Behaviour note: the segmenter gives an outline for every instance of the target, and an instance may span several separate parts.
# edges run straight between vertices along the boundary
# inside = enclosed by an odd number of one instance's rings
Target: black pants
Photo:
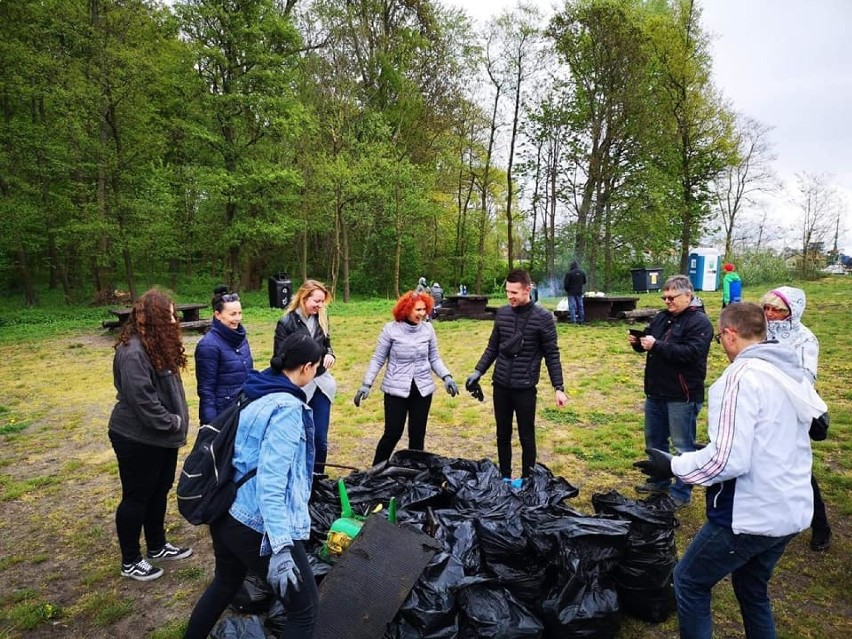
[[[425,396],[421,395],[413,381],[408,398],[398,397],[385,393],[384,398],[385,424],[384,432],[377,446],[373,462],[373,466],[391,457],[394,448],[401,438],[407,417],[408,421],[409,450],[424,450],[427,421],[432,399],[432,394]]]
[[[116,528],[122,555],[122,562],[126,564],[141,560],[140,535],[143,529],[148,551],[158,551],[166,543],[164,523],[168,494],[174,482],[178,452],[176,448],[165,448],[137,442],[110,431],[109,436],[118,461],[119,474],[122,487],[122,498],[116,510]]]
[[[498,462],[501,475],[505,478],[512,478],[512,434],[513,416],[517,417],[517,427],[522,453],[522,476],[527,477],[536,460],[535,417],[537,397],[537,391],[535,387],[527,389],[515,389],[495,384],[493,388],[493,401],[496,426]]]
[[[191,616],[183,639],[206,639],[220,617],[239,590],[249,570],[254,574],[267,576],[270,556],[259,556],[263,536],[226,514],[210,525],[210,529],[215,557],[215,577],[197,603]],[[286,619],[281,636],[291,639],[311,639],[318,612],[319,598],[317,586],[302,543],[296,540],[291,550],[294,561],[301,574],[300,590],[289,589],[282,603],[286,610]]]
[[[826,533],[830,528],[827,516],[825,504],[822,498],[820,489],[813,473],[811,476],[811,484],[813,489],[814,505],[814,509],[811,526],[813,532]]]

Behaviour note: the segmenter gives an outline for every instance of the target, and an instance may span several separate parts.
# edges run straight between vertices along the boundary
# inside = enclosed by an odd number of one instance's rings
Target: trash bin
[[[278,273],[269,277],[268,282],[269,303],[271,308],[286,308],[290,303],[292,296],[292,282],[286,273]]]
[[[654,268],[631,268],[631,272],[633,288],[634,292],[656,291],[661,290],[661,268],[658,267]]]

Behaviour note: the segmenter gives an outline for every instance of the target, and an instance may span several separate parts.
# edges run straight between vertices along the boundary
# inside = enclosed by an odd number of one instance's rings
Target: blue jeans
[[[571,323],[584,323],[585,319],[584,310],[584,303],[582,295],[568,295],[569,309],[569,319]]]
[[[327,459],[328,443],[328,434],[330,419],[331,401],[317,388],[309,403],[313,412],[315,452],[314,473],[324,473],[325,465]]]
[[[773,615],[768,595],[768,584],[775,566],[794,534],[781,537],[772,537],[744,534],[735,535],[730,529],[707,522],[701,529],[687,549],[673,572],[681,639],[710,639],[712,635],[711,592],[714,585],[730,573],[735,595],[739,603],[747,639],[775,639],[776,635]]]
[[[702,402],[690,402],[674,401],[663,398],[647,396],[645,402],[645,448],[654,448],[665,451],[670,451],[669,439],[671,439],[671,445],[678,454],[695,450],[695,443],[697,418],[702,406]],[[686,501],[690,500],[692,487],[677,479],[670,490],[671,496]],[[661,488],[669,487],[669,480],[662,482],[648,482],[657,484]]]

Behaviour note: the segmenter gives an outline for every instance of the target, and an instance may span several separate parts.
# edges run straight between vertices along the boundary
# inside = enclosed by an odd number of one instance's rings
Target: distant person
[[[434,305],[432,313],[433,319],[437,314],[437,309],[442,306],[444,296],[442,288],[438,282],[433,282],[431,289],[431,294],[433,299]]]
[[[464,284],[460,284],[459,287],[459,295],[464,296],[468,295],[468,289],[466,285]]]
[[[697,418],[703,404],[708,355],[713,335],[713,328],[700,302],[694,295],[692,284],[687,276],[676,275],[667,279],[663,286],[662,299],[667,307],[653,318],[642,336],[629,335],[628,340],[634,351],[647,354],[644,378],[645,405],[644,410],[645,448],[669,451],[670,444],[679,454],[695,450]],[[684,507],[690,502],[692,486],[678,479],[671,485],[670,479],[658,480],[652,478],[635,488],[638,492],[668,494],[677,508]]]
[[[725,263],[723,267],[724,275],[722,281],[723,290],[722,305],[723,308],[729,304],[742,301],[742,282],[740,277],[736,271],[734,265],[730,263]]]
[[[806,295],[802,289],[784,286],[767,292],[761,299],[762,306],[767,322],[767,338],[794,349],[798,363],[803,369],[809,382],[814,385],[817,378],[819,351],[819,342],[815,335],[801,322],[806,306]],[[811,524],[812,534],[810,544],[811,549],[817,552],[825,551],[829,548],[832,535],[832,530],[828,521],[826,508],[815,476],[811,473],[811,481],[814,497],[814,512]]]
[[[331,342],[327,306],[331,299],[331,293],[322,282],[308,278],[297,291],[287,308],[285,314],[276,325],[273,351],[275,356],[281,357],[285,355],[286,337],[296,333],[303,333],[309,335],[323,348],[324,354],[314,378],[306,384],[304,390],[313,413],[314,430],[315,462],[314,472],[320,474],[324,473],[328,450],[328,437],[331,407],[335,397],[337,387],[336,382],[329,370],[334,367],[336,361]]]
[[[539,292],[536,284],[533,280],[531,283],[530,295],[532,303],[538,303],[539,299]]]
[[[361,385],[355,395],[354,402],[357,407],[369,396],[372,386],[382,367],[387,365],[381,387],[384,394],[384,431],[375,451],[373,466],[389,458],[402,435],[407,419],[408,425],[408,449],[424,450],[427,422],[435,386],[433,373],[443,380],[446,391],[454,398],[458,393],[458,387],[439,354],[437,337],[432,325],[423,320],[431,313],[433,300],[430,294],[409,290],[398,299],[393,310],[394,320],[384,325]]]
[[[326,354],[326,349],[305,332],[295,332],[283,338],[280,350],[284,354],[273,356],[270,367],[262,372],[252,371],[244,386],[244,392],[251,402],[242,408],[235,438],[232,464],[234,481],[238,481],[255,468],[257,474],[239,487],[229,511],[209,525],[215,559],[214,578],[194,607],[183,639],[205,639],[242,585],[248,572],[264,576],[286,611],[286,619],[279,633],[289,639],[311,639],[319,607],[318,589],[304,546],[310,537],[311,521],[308,505],[311,494],[314,447],[312,412],[307,404],[304,389],[312,381]]]
[[[414,292],[421,293],[430,293],[430,289],[428,285],[425,277],[420,277],[417,285]]]
[[[465,388],[473,393],[481,393],[479,379],[495,363],[492,379],[499,470],[504,479],[512,479],[512,447],[513,419],[517,419],[517,427],[522,453],[521,475],[526,478],[536,463],[537,453],[535,427],[535,418],[541,363],[544,359],[555,394],[556,407],[567,405],[554,317],[552,313],[531,301],[531,280],[527,271],[518,269],[510,272],[506,279],[506,292],[508,303],[497,310],[492,331],[485,349],[472,374],[467,379]]]
[[[807,381],[793,351],[781,345],[766,342],[766,324],[760,307],[750,303],[732,303],[720,312],[717,338],[731,363],[709,390],[708,421],[709,444],[703,449],[672,456],[665,450],[648,449],[649,459],[635,464],[653,479],[667,479],[673,475],[683,482],[705,486],[707,521],[689,545],[674,570],[674,584],[681,639],[709,639],[713,635],[711,597],[714,586],[728,575],[740,608],[747,638],[775,638],[776,632],[767,584],[790,539],[809,525],[812,511],[812,492],[809,481],[812,458],[808,432],[811,419],[825,411],[825,406]]]
[[[586,283],[586,276],[584,272],[578,265],[577,261],[572,261],[569,270],[564,277],[563,286],[569,302],[569,322],[583,325],[585,318],[583,294],[583,289]]]
[[[229,291],[226,286],[219,286],[214,291],[211,303],[213,310],[212,328],[198,342],[194,353],[196,368],[197,391],[200,399],[199,408],[201,424],[210,424],[216,416],[236,400],[241,388],[253,366],[253,358],[242,321],[242,308],[239,295]]]
[[[136,301],[115,345],[113,377],[118,399],[109,418],[108,435],[117,459],[122,495],[114,517],[122,556],[121,575],[139,581],[149,581],[162,577],[163,569],[149,563],[190,557],[193,549],[177,547],[167,541],[164,521],[168,494],[174,482],[179,447],[185,445],[189,421],[188,408],[180,373],[186,366],[187,360],[173,301],[164,292],[149,290]],[[144,531],[147,550],[144,558],[140,552],[140,534]]]

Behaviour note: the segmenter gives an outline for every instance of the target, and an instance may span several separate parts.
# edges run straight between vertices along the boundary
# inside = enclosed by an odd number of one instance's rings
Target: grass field
[[[0,319],[0,359],[5,373],[0,380],[0,637],[176,638],[212,571],[212,554],[206,528],[189,526],[170,503],[167,523],[171,540],[196,548],[193,558],[167,566],[164,578],[145,584],[121,578],[113,518],[120,492],[116,462],[107,437],[107,420],[114,401],[111,372],[113,336],[99,328],[106,310],[79,307],[29,311],[7,304]],[[852,341],[852,277],[838,277],[802,284],[809,296],[805,322],[821,340],[818,389],[830,407],[832,422],[828,440],[814,445],[815,471],[821,485],[835,535],[831,550],[817,555],[808,549],[809,531],[794,540],[779,565],[771,586],[779,632],[783,639],[852,637],[852,609],[850,563],[852,448]],[[584,326],[557,325],[569,406],[556,410],[546,377],[541,384],[537,427],[540,461],[581,489],[571,506],[591,513],[591,494],[615,488],[628,496],[643,478],[630,465],[642,455],[642,377],[644,360],[626,345],[626,325],[601,323]],[[335,302],[330,309],[339,393],[332,412],[329,461],[363,468],[369,464],[382,429],[382,397],[378,391],[357,409],[352,402],[383,322],[390,320],[391,300],[363,300],[345,304]],[[496,456],[490,402],[478,403],[466,393],[452,399],[441,390],[435,395],[427,435],[427,448],[443,455],[476,459]],[[490,321],[436,322],[441,354],[460,384],[472,370],[490,334]],[[243,295],[247,329],[257,365],[263,366],[271,354],[273,329],[280,312],[267,307],[263,294]],[[739,614],[729,583],[717,586],[714,603],[717,637],[742,637]],[[674,619],[657,626],[625,619],[619,638],[659,639],[678,636]],[[683,512],[677,538],[681,551],[704,521],[701,498]],[[707,384],[716,379],[727,363],[721,347],[712,345]],[[183,376],[192,416],[198,415],[192,363]],[[720,309],[720,293],[701,295],[714,322]],[[658,294],[642,295],[638,306],[661,306]],[[199,335],[190,332],[184,339],[191,356]],[[762,291],[746,291],[746,298],[755,301]],[[554,309],[557,300],[545,299],[544,305]]]

